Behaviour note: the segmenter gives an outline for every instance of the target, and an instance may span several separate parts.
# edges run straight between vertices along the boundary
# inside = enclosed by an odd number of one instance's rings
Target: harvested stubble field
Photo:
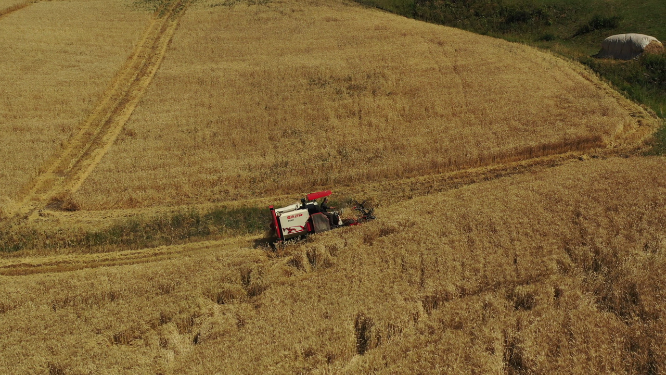
[[[74,256],[69,263],[82,269],[72,272],[64,258],[5,259],[0,267],[3,274],[26,270],[27,276],[0,276],[3,287],[0,309],[1,372],[36,373],[40,372],[91,373],[101,369],[110,373],[472,373],[658,373],[666,362],[663,285],[666,281],[666,213],[666,159],[654,157],[575,162],[536,174],[525,174],[482,183],[379,208],[379,220],[361,227],[330,232],[276,253],[246,247],[247,238],[145,251],[155,262],[113,267],[88,268],[139,257],[140,252]]]
[[[21,213],[10,220],[0,217],[0,241],[17,240],[12,252],[0,253],[0,373],[90,374],[95,373],[323,373],[657,373],[666,371],[663,286],[666,281],[666,158],[635,156],[657,126],[654,116],[618,95],[581,67],[533,49],[445,27],[425,24],[335,0],[301,1],[167,1],[151,16],[151,7],[122,2],[73,1],[35,3],[0,18],[0,50],[10,57],[3,63],[1,111],[0,211]],[[332,231],[275,251],[263,248],[252,211],[271,203],[291,203],[291,197],[320,187],[376,199],[378,220],[363,226]]]

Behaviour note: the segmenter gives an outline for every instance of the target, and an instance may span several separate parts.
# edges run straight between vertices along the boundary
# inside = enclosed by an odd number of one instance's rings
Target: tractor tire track
[[[18,208],[14,212],[14,218],[30,218],[35,216],[38,209],[43,208],[59,196],[76,192],[113,144],[150,84],[164,57],[189,0],[176,0],[166,4],[164,8],[158,9],[155,13],[131,56],[116,75],[95,108],[60,153],[52,158],[47,168],[30,183],[19,200]]]

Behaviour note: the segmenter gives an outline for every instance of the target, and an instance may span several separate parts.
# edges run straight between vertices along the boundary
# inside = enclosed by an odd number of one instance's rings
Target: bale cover
[[[596,56],[600,58],[610,58],[626,60],[632,59],[642,54],[647,46],[652,43],[656,43],[663,48],[663,45],[656,38],[647,35],[630,33],[631,34],[620,34],[611,36],[605,39],[602,43],[602,49]]]

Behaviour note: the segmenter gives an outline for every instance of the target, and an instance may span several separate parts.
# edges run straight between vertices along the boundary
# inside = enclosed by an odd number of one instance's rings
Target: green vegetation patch
[[[617,16],[604,17],[599,15],[595,15],[588,23],[581,26],[576,32],[573,36],[577,36],[589,33],[598,30],[612,30],[618,28],[620,24],[621,17]]]
[[[146,219],[136,218],[121,222],[99,231],[69,230],[46,231],[28,227],[12,229],[0,232],[0,252],[14,252],[22,250],[69,250],[87,253],[140,249],[168,245],[180,244],[202,239],[216,239],[238,235],[260,233],[266,230],[270,219],[269,209],[254,207],[231,208],[221,207],[203,214],[195,210]]]
[[[359,3],[368,6],[374,7],[405,16],[409,17],[413,17],[415,13],[415,1],[397,0],[355,0]]]
[[[623,92],[630,98],[651,107],[661,118],[666,118],[666,54],[643,54],[639,58],[629,61],[618,61],[603,59],[597,59],[589,57],[581,57],[580,61],[591,68],[609,81],[618,89]]]
[[[173,16],[183,11],[185,8],[187,1],[182,1],[177,4],[178,0],[134,0],[133,6],[137,8],[153,12],[159,17],[165,16],[171,7],[176,3],[176,7],[172,15]]]

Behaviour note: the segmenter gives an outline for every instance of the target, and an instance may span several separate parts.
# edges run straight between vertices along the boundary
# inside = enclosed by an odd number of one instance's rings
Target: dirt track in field
[[[114,142],[150,84],[164,57],[189,0],[179,0],[167,3],[165,7],[156,11],[135,49],[127,61],[117,74],[93,111],[83,123],[71,140],[57,155],[52,158],[46,169],[31,182],[20,197],[14,216],[20,218],[34,218],[39,210],[46,206],[60,195],[76,192]]]

